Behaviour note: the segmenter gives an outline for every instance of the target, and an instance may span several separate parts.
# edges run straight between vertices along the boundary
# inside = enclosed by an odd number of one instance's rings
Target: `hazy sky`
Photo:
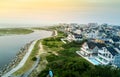
[[[120,24],[120,0],[0,0],[0,23],[51,23],[70,22],[85,23],[92,22],[105,23],[116,24]]]

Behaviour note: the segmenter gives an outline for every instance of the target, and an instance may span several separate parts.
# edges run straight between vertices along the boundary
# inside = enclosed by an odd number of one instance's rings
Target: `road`
[[[37,40],[33,41],[29,48],[27,53],[25,55],[21,61],[17,66],[7,73],[2,76],[3,77],[10,77],[11,75],[22,67],[23,67],[23,66],[27,60],[31,53],[33,48],[34,48],[35,43],[36,45]]]

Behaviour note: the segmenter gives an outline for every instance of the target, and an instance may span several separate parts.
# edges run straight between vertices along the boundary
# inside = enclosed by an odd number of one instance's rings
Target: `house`
[[[115,44],[113,45],[115,50],[120,54],[120,45],[119,44]]]
[[[118,67],[120,67],[120,54],[119,54],[115,56],[113,61],[112,64]]]
[[[106,45],[102,43],[97,43],[89,41],[87,42],[85,42],[82,46],[81,51],[79,51],[82,56],[90,58],[93,58],[102,64],[106,65],[112,63],[114,60],[115,56],[119,54],[118,51],[117,51],[112,47],[108,46],[110,47],[106,47]]]
[[[99,25],[96,23],[88,23],[88,26],[93,27],[93,28]]]
[[[77,54],[81,56],[88,61],[94,65],[97,65],[102,64],[100,62],[95,59],[95,57],[99,56],[98,55],[98,51],[100,47],[101,49],[104,45],[104,44],[92,42],[93,41],[89,41],[85,42],[82,46],[82,47],[80,51],[76,51]]]
[[[114,43],[120,43],[120,37],[118,36],[113,36],[112,39]]]
[[[67,26],[65,29],[65,31],[70,32],[72,31],[72,27],[71,26]]]
[[[96,53],[98,52],[95,51],[96,49],[93,45],[91,46],[86,43],[85,42],[82,46],[80,53],[84,56],[87,57],[91,57]],[[89,48],[89,46],[90,46],[90,47]],[[94,50],[94,48],[95,48],[95,49]]]
[[[98,55],[98,50],[105,46],[104,44],[92,42],[90,41],[86,42],[82,45],[81,51],[80,51],[83,56],[90,57],[94,57]]]
[[[74,37],[72,34],[68,34],[67,38],[66,38],[69,42],[73,41]]]
[[[73,33],[77,34],[81,34],[82,33],[81,30],[77,29],[78,30],[73,31]]]
[[[82,34],[77,34],[73,33],[75,34],[70,34],[67,36],[67,40],[70,41],[79,41],[83,40],[83,38]]]
[[[96,31],[86,31],[85,36],[87,38],[98,38],[98,32]]]
[[[113,47],[102,47],[102,49],[99,49],[98,52],[98,56],[96,57],[96,61],[97,60],[103,64],[106,65],[110,63],[112,63],[113,60],[116,55],[119,54]]]
[[[73,38],[75,41],[79,41],[83,40],[83,38],[82,34],[73,34]]]

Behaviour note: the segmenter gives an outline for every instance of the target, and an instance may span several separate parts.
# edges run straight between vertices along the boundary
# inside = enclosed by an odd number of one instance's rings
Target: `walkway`
[[[40,48],[38,54],[36,55],[37,59],[35,63],[33,64],[32,68],[21,76],[22,77],[29,77],[29,76],[38,65],[40,61],[40,55],[46,52],[42,52],[44,51],[42,43],[40,42],[39,46]]]
[[[27,60],[31,53],[33,48],[34,48],[35,43],[36,45],[37,40],[36,40],[33,42],[32,43],[29,48],[27,53],[25,55],[21,61],[18,65],[19,66],[17,66],[7,73],[2,76],[3,77],[7,77],[11,76],[11,75],[22,67],[23,67],[23,66]]]
[[[24,77],[29,77],[29,76],[32,72],[38,65],[40,60],[40,57],[37,57],[37,59],[35,63],[31,69],[23,75],[21,76]]]
[[[58,34],[57,30],[55,30],[55,35],[53,36],[57,36]]]

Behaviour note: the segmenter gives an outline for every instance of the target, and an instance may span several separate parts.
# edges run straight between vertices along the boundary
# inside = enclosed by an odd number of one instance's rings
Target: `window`
[[[111,55],[109,53],[109,58],[111,58]]]

